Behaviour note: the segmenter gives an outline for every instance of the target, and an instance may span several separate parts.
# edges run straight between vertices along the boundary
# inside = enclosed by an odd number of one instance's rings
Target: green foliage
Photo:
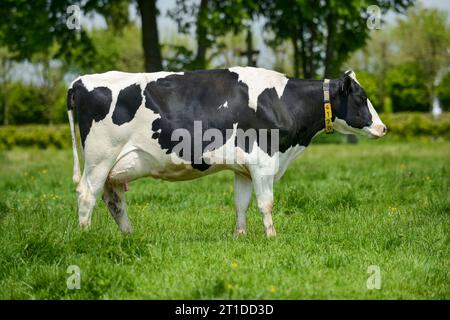
[[[421,69],[417,67],[417,64],[409,63],[405,63],[394,67],[388,71],[386,80],[388,91],[392,101],[393,112],[414,111],[420,111],[425,112],[430,110],[429,102],[426,85],[423,80],[423,75]]]
[[[163,64],[166,71],[167,70],[174,71],[193,70],[194,59],[194,55],[193,51],[188,48],[184,45],[164,44],[162,51],[167,53],[164,58]]]
[[[381,114],[381,118],[388,128],[388,133],[403,139],[411,140],[417,137],[430,137],[450,140],[450,113],[443,113],[438,119],[434,119],[431,114],[427,114],[410,112],[411,113],[401,113]]]
[[[371,30],[367,26],[368,12],[366,8],[370,5],[377,5],[383,13],[389,10],[401,12],[414,3],[414,1],[402,0],[389,1],[381,0],[368,2],[356,0],[342,2],[337,0],[317,1],[277,1],[269,0],[261,2],[261,10],[266,20],[266,28],[274,33],[270,42],[275,45],[288,38],[293,45],[295,53],[294,58],[295,69],[301,66],[303,77],[312,78],[319,76],[319,70],[323,70],[326,77],[338,77],[342,66],[352,52],[364,46]],[[294,70],[296,76],[299,70]]]
[[[445,111],[450,111],[450,73],[447,73],[443,78],[439,85],[437,89],[437,93],[440,100],[442,109]]]
[[[7,104],[9,113],[8,116],[10,125],[11,124],[40,123],[46,123],[47,121],[45,114],[45,106],[43,103],[41,94],[39,88],[29,85],[24,84],[21,82],[14,82],[16,83],[9,85],[8,96],[4,98],[5,104]],[[4,110],[5,106],[4,104],[1,109]],[[3,111],[1,116],[4,116]]]
[[[11,126],[0,126],[0,149],[11,149],[15,147],[29,147],[45,149],[46,148],[58,148],[56,149],[69,148],[71,145],[71,137],[68,124],[63,125],[53,125],[49,126],[39,125]]]
[[[358,81],[361,85],[365,91],[368,97],[375,108],[379,111],[378,106],[380,106],[380,98],[378,92],[379,84],[375,76],[372,74],[368,72],[364,71],[361,71],[357,73],[357,77]]]
[[[95,0],[82,1],[78,0],[53,0],[47,1],[41,0],[37,1],[17,0],[3,0],[0,9],[0,16],[9,18],[0,20],[0,43],[8,47],[13,54],[19,59],[30,59],[36,54],[46,54],[51,59],[59,58],[67,62],[75,62],[85,68],[94,67],[97,62],[96,52],[92,41],[85,29],[75,30],[69,30],[66,23],[69,16],[66,9],[71,5],[79,5],[84,14],[96,12],[106,17],[106,21],[112,29],[120,29],[128,23],[128,0],[113,1]],[[53,53],[50,49],[56,46],[57,50]]]
[[[97,73],[115,70],[127,72],[141,72],[144,70],[143,55],[143,51],[141,41],[141,30],[135,25],[129,25],[119,30],[103,29],[95,29],[89,32],[89,36],[92,40],[96,51],[96,62],[94,66],[83,70],[83,65],[77,65],[78,69],[82,72]]]
[[[193,70],[195,66],[195,54],[194,49],[195,43],[192,38],[188,34],[178,33],[174,32],[167,35],[162,41],[163,44],[162,47],[163,65],[165,70],[176,71]]]
[[[261,217],[254,200],[249,204],[247,237],[238,239],[234,238],[235,218],[233,199],[233,176],[227,171],[193,181],[167,182],[146,178],[131,183],[126,195],[129,215],[135,231],[130,237],[122,235],[99,197],[93,213],[91,230],[80,231],[76,209],[76,194],[72,179],[72,155],[70,150],[17,150],[0,152],[0,299],[345,299],[450,299],[450,282],[448,246],[450,202],[449,198],[450,142],[406,143],[384,143],[380,140],[357,145],[314,145],[298,158],[275,187],[274,221],[278,234],[275,239],[267,240],[264,235]],[[368,290],[366,285],[369,265],[378,265],[381,269],[382,290]],[[81,271],[80,290],[68,290],[66,284],[69,265],[78,265]]]
[[[401,16],[395,25],[384,27],[380,30],[373,30],[370,41],[366,47],[355,54],[347,64],[347,67],[365,71],[371,73],[378,81],[378,95],[384,111],[388,111],[388,101],[391,101],[392,111],[430,111],[431,103],[437,94],[441,100],[444,110],[448,110],[450,103],[450,76],[446,75],[439,86],[438,80],[448,73],[450,57],[450,27],[446,13],[434,8],[425,8],[419,4],[409,10],[407,15]]]
[[[31,123],[42,124],[51,122],[54,123],[60,123],[66,121],[65,107],[66,89],[64,84],[57,86],[50,91],[43,87],[19,82],[8,83],[7,94],[0,90],[0,119],[2,122],[5,115],[5,105],[7,105],[8,117],[9,124],[27,124]]]
[[[447,18],[448,16],[446,12],[441,10],[424,8],[420,5],[408,10],[408,17],[399,20],[398,25],[395,30],[401,51],[401,57],[404,61],[417,64],[417,68],[421,69],[422,73],[422,80],[428,88],[431,97],[434,93],[434,88],[437,75],[441,72],[448,69],[450,57],[450,26]]]

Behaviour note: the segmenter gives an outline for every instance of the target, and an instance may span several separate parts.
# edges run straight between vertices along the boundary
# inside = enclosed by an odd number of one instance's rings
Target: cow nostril
[[[383,126],[383,133],[386,133],[387,131],[387,127],[385,126]]]

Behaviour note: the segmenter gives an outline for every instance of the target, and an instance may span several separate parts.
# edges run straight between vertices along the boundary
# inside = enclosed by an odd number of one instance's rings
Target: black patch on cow
[[[73,101],[73,89],[71,88],[69,88],[67,94],[66,103],[67,109],[68,111],[73,109],[73,105],[72,107]]]
[[[133,84],[121,90],[118,96],[117,102],[114,111],[112,115],[112,119],[113,123],[119,126],[123,124],[131,121],[134,117],[138,109],[142,102],[141,87],[137,84]]]
[[[90,91],[86,89],[81,80],[79,80],[73,84],[72,89],[75,108],[77,111],[81,141],[83,147],[84,149],[86,138],[90,130],[93,121],[98,122],[105,118],[109,111],[112,100],[112,93],[110,89],[106,87],[97,87]]]
[[[179,141],[171,141],[172,133],[177,129],[184,128],[191,134],[191,157],[180,155],[183,159],[191,161],[193,167],[202,171],[208,169],[209,165],[194,156],[194,141],[202,141],[202,153],[209,150],[205,149],[211,142],[194,136],[194,121],[202,121],[202,133],[208,129],[215,128],[221,132],[223,144],[229,139],[233,128],[233,124],[237,123],[237,128],[246,131],[252,128],[258,133],[260,129],[267,129],[267,144],[260,146],[259,133],[256,137],[257,143],[263,150],[271,155],[277,151],[283,152],[297,143],[296,124],[294,120],[293,103],[297,104],[296,96],[284,95],[280,100],[274,88],[267,89],[259,95],[256,112],[248,106],[249,97],[247,84],[240,82],[238,74],[227,70],[191,71],[180,75],[171,75],[149,83],[145,88],[144,95],[146,99],[145,106],[161,116],[152,123],[152,137],[158,141],[162,148],[167,150],[168,155]],[[272,150],[270,129],[279,129],[280,149]],[[251,140],[235,140],[236,145],[247,152],[251,152],[253,145]]]

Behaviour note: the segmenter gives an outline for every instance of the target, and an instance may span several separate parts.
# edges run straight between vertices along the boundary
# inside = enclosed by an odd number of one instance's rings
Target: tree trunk
[[[327,78],[331,78],[334,76],[333,73],[333,61],[334,45],[333,47],[334,41],[335,28],[333,25],[333,18],[331,14],[330,13],[326,20],[327,22],[327,26],[328,32],[326,42],[326,49],[325,62],[324,77]]]
[[[292,44],[294,53],[294,77],[298,78],[299,76],[300,61],[300,56],[298,42],[297,36],[296,34],[292,36],[291,39]]]
[[[199,10],[197,16],[196,29],[197,47],[197,51],[194,64],[196,69],[206,69],[206,53],[208,45],[207,36],[207,28],[206,28],[208,8],[208,0],[201,0]]]
[[[157,17],[156,0],[138,0],[138,5],[141,17],[142,27],[142,43],[144,52],[145,68],[146,72],[153,72],[162,70],[162,63],[158,32]]]
[[[310,74],[308,70],[308,61],[306,53],[306,43],[304,35],[304,31],[303,26],[300,26],[300,29],[298,33],[301,47],[300,48],[300,53],[302,68],[302,76],[307,79],[310,78]]]
[[[257,59],[253,56],[259,53],[259,51],[255,51],[253,45],[253,39],[252,28],[250,24],[247,31],[246,42],[247,49],[246,50],[247,65],[252,67],[256,67],[257,65]]]
[[[309,30],[311,35],[309,39],[307,48],[308,52],[308,60],[307,58],[308,64],[308,79],[312,79],[316,77],[315,59],[314,46],[314,41],[316,38],[316,25],[311,23],[308,27]]]

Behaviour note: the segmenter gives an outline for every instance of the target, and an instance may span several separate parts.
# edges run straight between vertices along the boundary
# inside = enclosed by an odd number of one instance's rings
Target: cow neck
[[[325,129],[324,99],[323,86],[323,80],[312,80],[294,79],[292,88],[295,92],[290,92],[290,95],[294,101],[291,106],[296,125],[295,131],[296,143],[303,146],[307,146],[314,136]],[[336,117],[336,111],[339,106],[340,100],[338,92],[339,85],[337,80],[330,80],[329,88],[332,116],[332,122]]]

